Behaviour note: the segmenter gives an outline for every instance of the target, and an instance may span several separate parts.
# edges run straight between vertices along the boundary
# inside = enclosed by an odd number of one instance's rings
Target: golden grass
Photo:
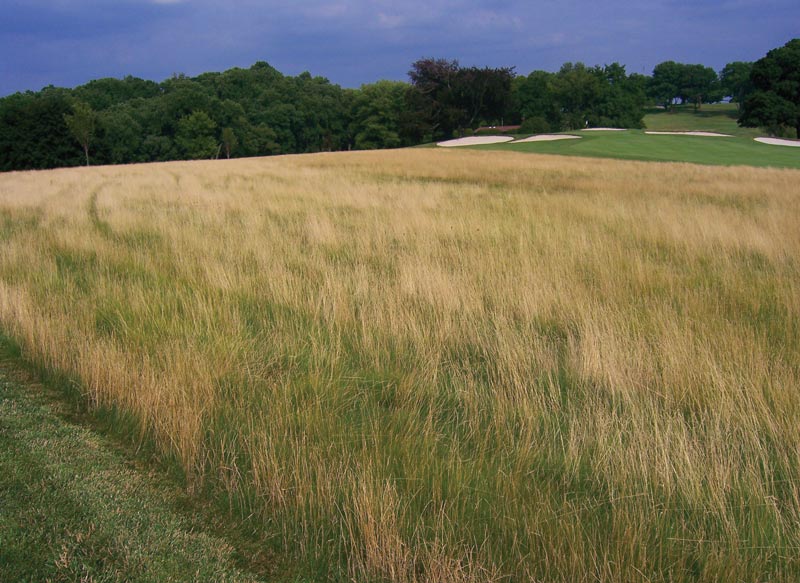
[[[723,168],[424,149],[0,174],[0,323],[34,361],[76,378],[91,405],[136,420],[141,433],[181,464],[190,486],[210,488],[306,565],[309,576],[366,581],[792,581],[800,578],[800,172],[789,170]]]

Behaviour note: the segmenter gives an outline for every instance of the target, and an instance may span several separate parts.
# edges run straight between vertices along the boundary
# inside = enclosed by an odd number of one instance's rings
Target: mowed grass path
[[[244,583],[262,580],[237,568],[238,553],[229,542],[210,531],[194,512],[184,493],[173,483],[135,461],[107,439],[69,419],[75,412],[20,370],[17,360],[0,356],[0,582],[17,583],[90,581],[117,582],[211,581]],[[7,348],[6,340],[0,336],[0,352]]]
[[[799,581],[800,565],[800,171],[663,164],[468,150],[417,149],[0,174],[0,327],[19,342],[24,358],[67,377],[83,402],[184,473],[187,487],[214,499],[280,554],[296,559],[306,580],[417,582],[602,582]],[[91,480],[66,480],[71,498],[90,499],[105,480],[87,467]],[[46,541],[30,543],[30,554],[52,555]],[[37,444],[34,427],[14,447]],[[60,504],[51,496],[40,507]]]
[[[685,162],[714,165],[742,165],[783,168],[800,168],[800,148],[764,144],[753,141],[754,137],[765,135],[763,131],[753,128],[741,128],[736,124],[737,111],[736,106],[731,104],[704,105],[699,112],[690,107],[679,107],[674,112],[654,111],[645,116],[644,120],[647,130],[658,131],[706,131],[733,135],[733,137],[703,137],[644,134],[645,130],[630,130],[623,132],[590,132],[576,131],[567,133],[581,136],[581,140],[569,140],[514,144],[508,143],[474,147],[479,149],[637,160],[650,161]]]

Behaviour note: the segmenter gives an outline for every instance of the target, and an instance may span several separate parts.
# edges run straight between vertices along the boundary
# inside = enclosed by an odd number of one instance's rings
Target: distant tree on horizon
[[[778,133],[782,127],[794,128],[796,136],[800,140],[800,38],[789,41],[782,47],[770,50],[767,55],[753,64],[750,79],[754,90],[744,102],[739,119],[739,125],[750,127],[760,126],[768,129],[772,133]]]
[[[207,159],[213,157],[218,148],[217,142],[214,135],[217,126],[205,111],[195,111],[179,120],[175,141],[184,156],[188,159]]]
[[[413,108],[416,118],[424,123],[430,137],[435,140],[439,137],[450,138],[458,125],[458,120],[461,115],[456,103],[456,76],[460,68],[457,60],[426,58],[414,62],[408,74],[412,88],[408,101],[409,107]]]
[[[353,135],[355,149],[369,149],[396,148],[407,144],[403,138],[402,133],[403,114],[405,106],[405,97],[408,85],[402,82],[383,80],[375,83],[361,86],[354,98],[351,134]]]
[[[222,129],[221,135],[222,145],[224,149],[227,159],[230,159],[232,151],[235,149],[238,144],[238,140],[233,130],[229,126]]]
[[[741,109],[743,103],[748,94],[752,91],[752,84],[750,79],[753,63],[751,62],[736,61],[726,64],[719,75],[722,90],[725,96],[730,97],[731,101],[737,104],[738,108]]]
[[[356,89],[342,88],[325,78],[305,72],[295,76],[285,75],[262,60],[249,67],[203,73],[193,78],[179,73],[158,83],[134,77],[97,79],[72,89],[52,87],[0,97],[0,170],[23,170],[87,164],[118,164],[224,156],[235,157],[408,146],[463,135],[482,125],[523,125],[525,134],[593,127],[642,127],[647,97],[671,109],[674,103],[694,103],[696,109],[727,94],[744,110],[747,97],[754,98],[743,123],[762,125],[781,131],[791,125],[796,106],[779,92],[756,91],[751,82],[750,63],[730,62],[718,75],[708,67],[666,61],[655,66],[652,76],[628,74],[620,63],[590,66],[580,63],[566,63],[556,72],[535,70],[526,76],[516,74],[513,67],[462,67],[457,60],[425,58],[412,63],[407,81],[376,81]]]
[[[723,96],[717,73],[712,68],[699,64],[686,64],[673,61],[665,61],[655,66],[648,88],[648,95],[667,109],[672,109],[676,99],[682,104],[692,102],[696,111],[700,109],[703,103],[715,102],[720,100]]]
[[[416,115],[427,124],[432,138],[451,138],[455,132],[460,134],[483,123],[496,123],[502,120],[511,103],[512,81],[515,75],[512,68],[496,68],[460,67],[457,60],[427,58],[416,61],[409,72],[412,90],[408,104],[416,109]]]
[[[89,147],[94,136],[96,124],[97,115],[86,102],[76,101],[73,105],[73,114],[64,114],[64,121],[71,134],[80,144],[83,149],[85,157],[86,165],[90,166]]]
[[[676,99],[679,98],[681,82],[682,65],[674,61],[666,61],[656,65],[654,69],[648,85],[648,94],[657,104],[661,105],[667,110],[671,109]]]
[[[719,101],[723,97],[717,73],[713,68],[698,64],[682,65],[680,81],[680,96],[683,102],[693,102],[695,111],[701,109],[703,103],[711,103]]]
[[[561,116],[558,105],[553,97],[550,83],[555,74],[541,70],[531,71],[527,76],[519,76],[514,79],[512,86],[511,118],[515,121],[522,124],[524,133],[540,133],[560,130]]]
[[[0,171],[39,169],[52,168],[58,166],[74,166],[82,164],[82,153],[75,146],[74,138],[65,124],[64,115],[72,113],[72,100],[69,90],[49,86],[37,93],[31,92],[17,93],[0,100]]]

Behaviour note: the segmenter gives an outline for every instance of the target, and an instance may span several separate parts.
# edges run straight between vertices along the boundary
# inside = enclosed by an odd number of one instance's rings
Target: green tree
[[[723,97],[716,72],[712,68],[697,64],[685,64],[672,61],[667,61],[659,64],[655,67],[648,88],[648,96],[667,109],[671,109],[676,99],[682,103],[693,102],[696,110],[701,108],[703,102],[715,102]]]
[[[595,103],[591,104],[587,116],[590,126],[599,127],[638,128],[643,127],[643,123],[645,96],[643,79],[637,75],[628,76],[623,65],[614,63],[601,67],[595,67],[593,71],[600,81],[600,92]]]
[[[64,121],[64,116],[73,110],[68,90],[52,87],[48,87],[37,93],[31,92],[13,94],[0,100],[0,170],[46,169],[61,166],[72,166],[81,164],[81,156]]]
[[[512,81],[515,75],[512,68],[487,68],[470,67],[460,69],[456,76],[456,89],[455,93],[458,106],[463,112],[459,121],[461,126],[467,128],[475,128],[479,123],[488,124],[502,123],[511,103],[511,93]]]
[[[465,128],[473,128],[482,122],[487,123],[500,122],[509,109],[512,94],[513,68],[461,68],[456,60],[434,59],[422,59],[413,63],[409,75],[413,89],[406,103],[415,110],[415,114],[427,125],[429,134],[434,139],[451,137],[457,130],[460,134]]]
[[[512,85],[511,108],[511,116],[514,121],[524,124],[526,133],[534,133],[552,131],[559,131],[561,124],[561,112],[552,92],[551,85],[553,74],[545,71],[534,71],[526,76],[519,76],[514,79]]]
[[[142,152],[142,142],[144,138],[144,131],[142,125],[136,116],[136,112],[132,109],[128,103],[122,103],[98,113],[98,135],[95,141],[95,161],[99,157],[106,163],[116,164],[146,161]]]
[[[790,41],[782,47],[770,50],[767,55],[753,64],[750,79],[754,91],[746,99],[741,109],[739,125],[753,127],[759,126],[767,128],[774,132],[782,126],[793,128],[800,140],[800,38]]]
[[[400,82],[382,80],[376,83],[362,86],[356,93],[353,100],[352,131],[354,138],[354,145],[356,149],[368,149],[395,148],[404,144],[401,135],[401,120],[405,105],[405,95],[407,84]]]
[[[672,109],[674,102],[679,96],[682,83],[683,65],[672,61],[667,61],[657,64],[651,77],[648,88],[648,96],[652,98],[657,104],[663,105],[665,109]]]
[[[231,156],[231,152],[235,149],[238,144],[238,140],[232,128],[228,127],[222,128],[221,137],[222,143],[226,156],[229,160]]]
[[[205,159],[212,158],[218,150],[218,145],[215,137],[216,123],[203,111],[196,111],[179,119],[175,141],[182,156],[188,159]]]
[[[736,103],[740,110],[742,105],[747,96],[752,90],[752,85],[750,79],[753,63],[749,62],[736,61],[726,64],[720,73],[720,82],[724,96],[730,97],[731,101]]]
[[[603,90],[602,81],[595,72],[582,63],[572,63],[568,62],[563,65],[553,78],[551,85],[553,97],[557,102],[562,114],[562,129],[576,129],[583,128],[588,124],[595,125],[591,123],[594,109],[600,98]]]
[[[412,85],[412,90],[408,95],[408,105],[424,127],[423,132],[434,140],[452,137],[463,114],[457,103],[456,87],[459,64],[456,60],[426,58],[414,62],[408,74]]]
[[[78,101],[73,104],[73,114],[64,114],[64,120],[70,133],[80,144],[83,149],[87,167],[90,163],[89,152],[90,143],[94,136],[96,123],[96,114],[87,103]]]
[[[194,112],[202,111],[209,115],[217,106],[219,101],[208,88],[193,80],[182,76],[176,76],[165,81],[161,85],[163,91],[154,102],[158,109],[157,114],[159,121],[159,133],[172,138],[177,135],[179,120],[190,115]]]
[[[156,97],[160,92],[159,85],[154,82],[128,76],[123,79],[105,78],[94,80],[76,88],[73,93],[76,99],[88,103],[91,108],[96,111],[101,111],[136,98],[149,98]]]
[[[680,80],[679,95],[684,102],[688,101],[693,103],[695,110],[699,110],[704,102],[715,102],[722,98],[722,93],[717,74],[713,69],[699,64],[687,65],[680,64]]]
[[[332,84],[324,77],[313,77],[308,73],[304,73],[290,80],[288,98],[294,105],[292,128],[296,143],[297,150],[301,152],[313,152],[338,150],[346,147],[350,122],[351,105],[349,101],[350,93],[343,91],[340,86]]]

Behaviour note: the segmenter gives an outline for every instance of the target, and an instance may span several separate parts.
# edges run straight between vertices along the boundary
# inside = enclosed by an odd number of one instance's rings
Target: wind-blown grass
[[[232,509],[305,563],[313,578],[398,581],[792,581],[800,578],[800,329],[800,209],[797,171],[567,159],[496,152],[410,150],[54,171],[0,175],[0,322],[32,360],[75,377],[89,403],[124,420],[184,469],[188,485],[228,498]]]

